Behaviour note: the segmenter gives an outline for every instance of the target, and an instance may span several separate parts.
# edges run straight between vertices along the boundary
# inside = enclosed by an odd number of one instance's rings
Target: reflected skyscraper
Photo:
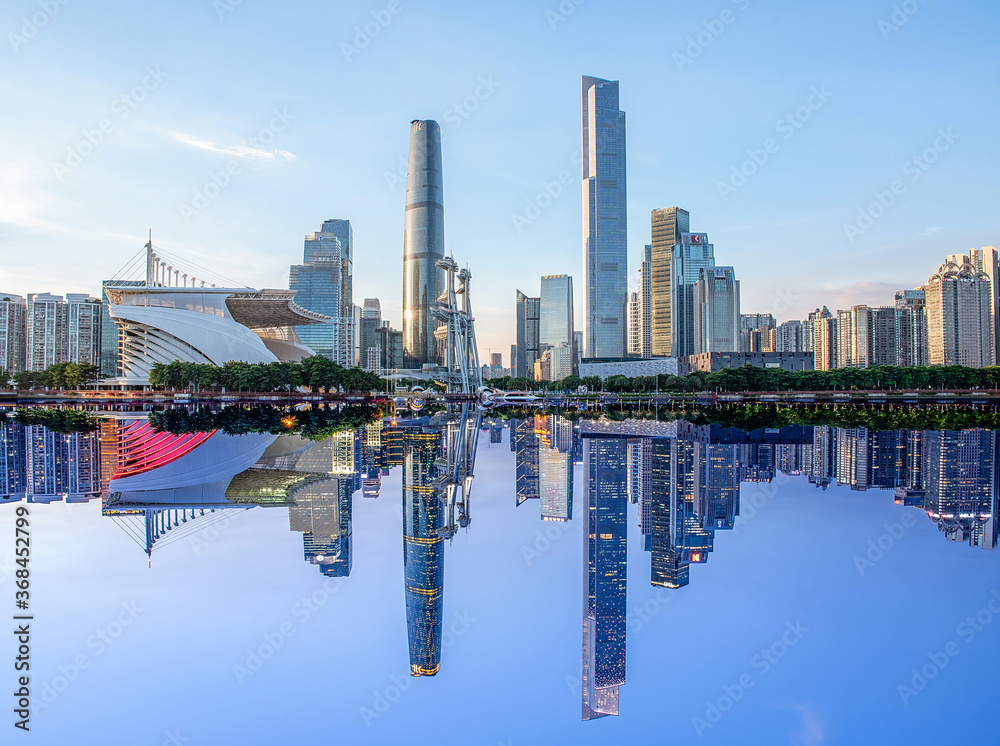
[[[535,430],[539,436],[536,441],[538,452],[538,488],[540,500],[540,516],[542,520],[562,522],[572,520],[572,487],[573,472],[571,460],[572,454],[572,423],[557,416],[551,415],[546,417],[535,417]]]
[[[538,440],[535,430],[534,418],[521,420],[510,420],[511,450],[515,451],[515,502],[518,506],[527,500],[539,498],[539,479]]]
[[[411,124],[407,177],[403,256],[403,341],[404,363],[407,368],[418,368],[425,364],[438,363],[438,345],[434,334],[438,324],[430,312],[445,288],[444,270],[437,266],[437,261],[444,258],[444,216],[441,136],[438,122],[414,120]]]
[[[584,467],[586,476],[583,494],[583,509],[586,522],[584,534],[584,581],[582,645],[582,719],[587,720],[618,714],[619,688],[625,681],[626,630],[627,506],[627,441],[623,438],[588,438],[584,440]]]
[[[436,431],[422,428],[405,428],[402,433],[404,448],[402,483],[403,517],[403,553],[407,623],[411,676],[433,676],[440,670],[444,568],[444,545],[440,530],[444,525],[444,512],[434,487],[434,480],[439,476],[434,462],[441,454],[441,433]]]

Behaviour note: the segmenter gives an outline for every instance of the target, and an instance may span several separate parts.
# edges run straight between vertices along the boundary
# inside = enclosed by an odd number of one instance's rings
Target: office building
[[[304,237],[303,265],[294,265],[290,268],[289,288],[295,292],[296,303],[306,310],[329,317],[329,321],[298,327],[297,332],[301,342],[316,354],[325,356],[346,367],[353,367],[356,363],[353,301],[350,295],[352,285],[350,256],[352,237],[350,222],[346,220],[329,220],[324,222],[320,230]]]
[[[574,363],[573,344],[574,320],[572,277],[565,275],[550,275],[541,277],[541,289],[539,301],[539,342],[540,352],[551,351],[548,377],[541,380],[560,380],[573,374]]]
[[[739,282],[732,267],[702,267],[699,272],[699,276],[694,287],[695,321],[694,327],[695,347],[695,354],[717,352],[731,352],[739,350],[740,296]]]
[[[671,325],[673,340],[673,357],[681,357],[696,354],[695,318],[695,285],[703,268],[715,267],[714,247],[709,241],[707,234],[701,233],[682,233],[680,241],[674,248],[672,263],[672,296]]]
[[[535,362],[540,358],[540,298],[528,297],[522,292],[518,290],[516,294],[516,350],[517,358],[516,363],[512,363],[514,376],[534,378]]]
[[[584,312],[585,358],[623,359],[626,349],[627,244],[626,177],[626,137],[625,114],[619,107],[619,82],[584,76],[582,80],[583,227],[584,271]]]
[[[444,217],[441,136],[439,124],[432,120],[415,120],[411,123],[407,177],[403,256],[403,342],[405,366],[412,369],[441,362],[435,332],[438,325],[431,312],[445,288],[445,273],[436,263],[444,257]]]
[[[652,210],[651,215],[651,240],[650,251],[651,281],[650,285],[651,305],[651,355],[658,357],[674,357],[673,303],[673,265],[674,247],[680,243],[681,235],[690,231],[690,216],[687,211],[677,207]]]

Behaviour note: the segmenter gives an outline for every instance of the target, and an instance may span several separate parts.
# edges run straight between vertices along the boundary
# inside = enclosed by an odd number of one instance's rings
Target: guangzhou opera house
[[[294,303],[295,290],[253,290],[245,288],[192,287],[170,287],[154,285],[106,285],[107,309],[118,330],[118,375],[112,383],[118,386],[148,386],[150,371],[156,363],[166,364],[177,361],[221,366],[230,361],[261,363],[297,361],[314,353],[298,339],[294,327],[331,321],[329,317],[306,310]]]

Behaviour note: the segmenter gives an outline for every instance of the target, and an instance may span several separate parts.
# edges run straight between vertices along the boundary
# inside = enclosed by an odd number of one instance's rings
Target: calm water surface
[[[315,443],[296,436],[155,433],[140,415],[104,420],[96,433],[60,435],[38,426],[1,425],[0,494],[0,604],[13,615],[15,511],[27,507],[31,520],[32,740],[38,743],[149,744],[309,743],[524,744],[571,743],[844,744],[968,742],[994,743],[1000,634],[997,432],[888,432],[798,427],[749,433],[677,423],[577,421],[552,416],[504,422],[458,411],[412,421],[387,422]],[[9,637],[0,651],[11,662],[17,652]]]

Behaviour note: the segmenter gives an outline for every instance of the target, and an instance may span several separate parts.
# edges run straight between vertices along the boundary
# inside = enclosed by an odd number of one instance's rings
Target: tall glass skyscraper
[[[339,341],[337,337],[338,325],[334,322],[340,313],[340,281],[342,276],[341,245],[336,236],[317,232],[307,236],[305,240],[304,264],[290,267],[289,288],[296,291],[295,302],[308,310],[331,316],[331,321],[313,325],[297,327],[297,332],[301,341],[319,355],[335,359]]]
[[[673,272],[673,254],[675,245],[680,243],[682,233],[690,232],[690,215],[687,211],[677,207],[652,210],[651,215],[651,240],[650,251],[651,273],[651,310],[652,356],[674,356],[673,300],[672,296]]]
[[[411,124],[406,194],[403,258],[403,343],[405,366],[413,368],[439,361],[438,346],[433,333],[438,325],[430,312],[445,287],[444,271],[435,265],[444,255],[444,215],[441,138],[439,124],[432,120],[413,120]]]
[[[678,357],[693,355],[697,350],[695,331],[695,284],[698,280],[701,269],[715,266],[714,247],[709,241],[706,233],[683,233],[674,248],[671,266],[671,323],[673,343],[671,356]]]
[[[550,375],[550,380],[560,380],[573,374],[574,359],[573,348],[574,318],[572,277],[565,275],[551,275],[541,277],[539,335],[540,351],[550,347],[553,351]]]
[[[619,82],[584,76],[582,80],[582,154],[584,219],[583,224],[585,343],[584,356],[588,358],[624,358],[626,350],[627,256],[626,195],[626,142],[625,113],[619,109]]]

